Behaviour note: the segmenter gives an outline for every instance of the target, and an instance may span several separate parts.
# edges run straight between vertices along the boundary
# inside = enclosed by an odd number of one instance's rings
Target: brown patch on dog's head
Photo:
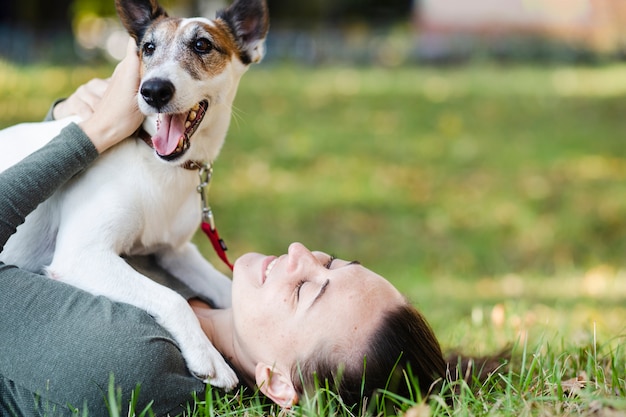
[[[259,62],[264,56],[264,42],[269,26],[269,15],[266,0],[236,0],[231,6],[217,13],[217,18],[214,22],[217,28],[222,30],[208,30],[214,36],[213,40],[215,45],[225,45],[221,50],[225,53],[232,49],[243,64],[247,65],[251,63]],[[116,9],[122,23],[129,33],[140,47],[146,33],[157,21],[169,16],[156,0],[115,0]],[[171,22],[173,26],[179,22]]]
[[[240,53],[239,48],[227,24],[219,20],[211,21],[201,18],[166,18],[153,23],[145,32],[144,36],[138,44],[139,51],[143,64],[144,72],[154,68],[162,67],[168,62],[174,61],[194,79],[198,80],[212,78],[223,72],[226,67],[231,63],[234,57],[238,57]]]
[[[200,79],[207,76],[212,77],[216,76],[221,73],[230,62],[232,56],[238,54],[238,46],[229,31],[227,26],[218,21],[207,23],[200,20],[196,21],[187,22],[187,36],[190,46],[185,53],[188,56],[182,57],[181,65],[196,79]]]

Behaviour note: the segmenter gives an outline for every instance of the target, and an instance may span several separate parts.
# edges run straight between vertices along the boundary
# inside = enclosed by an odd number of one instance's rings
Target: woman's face
[[[235,264],[233,282],[233,313],[235,338],[245,354],[253,361],[271,364],[284,370],[290,369],[300,359],[310,357],[321,346],[332,349],[337,349],[361,361],[366,341],[376,328],[384,312],[405,302],[401,294],[385,279],[357,263],[334,259],[322,252],[312,252],[299,243],[294,243],[288,248],[288,253],[279,257],[250,253],[239,258]]]

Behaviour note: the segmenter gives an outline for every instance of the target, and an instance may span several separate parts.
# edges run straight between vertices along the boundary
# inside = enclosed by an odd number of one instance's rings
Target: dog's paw
[[[226,363],[224,367],[216,366],[214,371],[213,376],[209,376],[201,377],[203,382],[222,389],[229,390],[233,389],[238,383],[238,379],[235,373]]]
[[[210,344],[207,349],[203,349],[192,352],[182,352],[187,362],[187,365],[191,373],[204,382],[216,387],[229,390],[235,387],[238,383],[238,379],[235,372],[226,362],[218,351]]]
[[[159,310],[159,314],[155,314],[158,323],[167,329],[177,342],[183,357],[190,372],[198,378],[219,388],[230,389],[234,388],[238,381],[236,374],[227,363],[221,354],[207,337],[191,307],[185,299],[172,291],[173,297],[167,300],[163,296],[160,301],[166,301]]]

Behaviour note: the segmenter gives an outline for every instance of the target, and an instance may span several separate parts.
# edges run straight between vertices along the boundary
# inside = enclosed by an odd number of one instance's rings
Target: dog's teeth
[[[196,103],[192,108],[192,110],[197,111],[198,111],[200,107],[199,103]]]
[[[197,116],[197,112],[192,110],[189,114],[188,116],[188,120],[190,121],[194,121],[195,120]]]
[[[176,147],[174,152],[180,152],[182,149],[183,145],[183,141],[182,137],[181,137],[178,142],[177,147]]]
[[[191,126],[191,122],[190,121],[186,121],[185,126],[186,129],[190,127]]]

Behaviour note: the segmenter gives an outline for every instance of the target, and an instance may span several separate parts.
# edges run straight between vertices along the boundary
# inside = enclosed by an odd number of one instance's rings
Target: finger
[[[126,56],[132,55],[137,56],[137,45],[134,39],[131,37],[129,40],[127,45]]]
[[[78,114],[81,119],[82,120],[86,120],[92,116],[94,112],[94,109],[86,105],[79,109]]]
[[[86,90],[87,90],[93,95],[98,97],[102,97],[108,86],[108,80],[98,79],[100,78],[94,78],[88,82],[85,86]]]
[[[119,72],[130,71],[138,71],[139,64],[136,44],[134,39],[130,38],[127,45],[126,55],[118,64],[113,72],[112,77],[113,79]]]
[[[68,104],[75,113],[81,114],[85,109],[92,113],[98,103],[102,99],[102,94],[95,93],[84,85],[78,88],[74,95],[68,99]]]

